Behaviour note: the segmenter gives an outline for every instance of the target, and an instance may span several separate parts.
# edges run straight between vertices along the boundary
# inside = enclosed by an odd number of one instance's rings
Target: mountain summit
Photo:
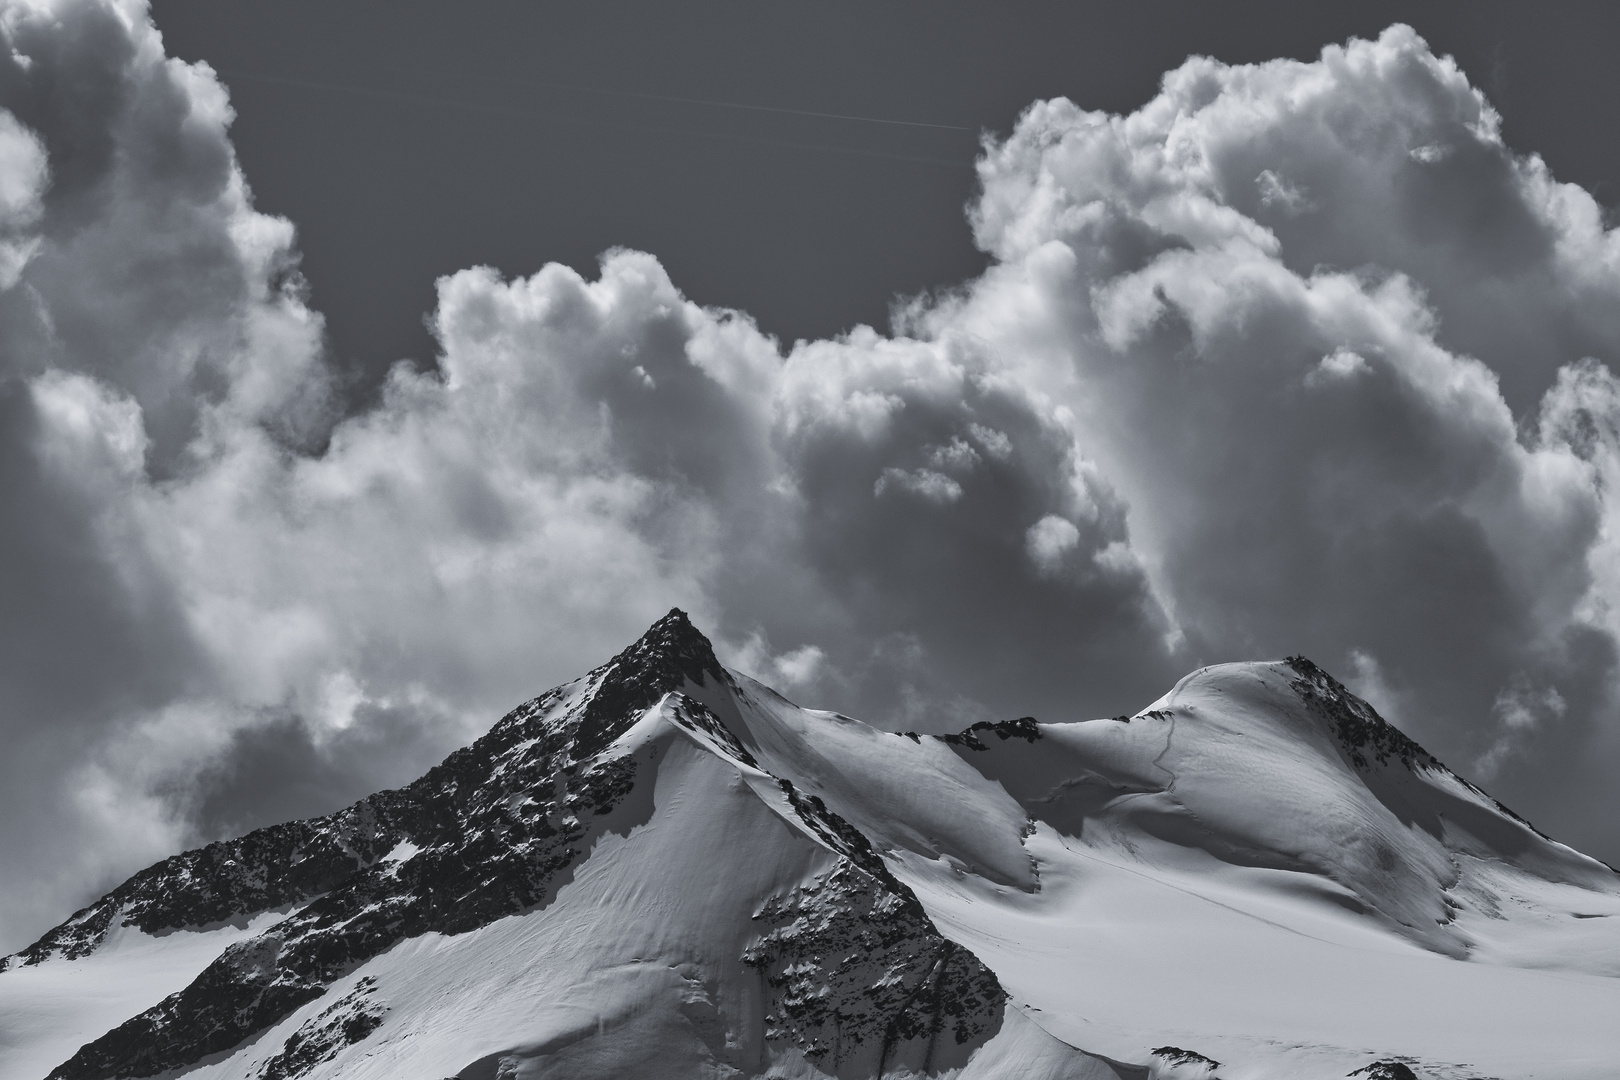
[[[1201,669],[1137,715],[1073,723],[1010,720],[944,736],[884,732],[837,714],[798,708],[756,681],[725,669],[682,611],[672,610],[633,645],[589,674],[522,705],[411,785],[373,795],[331,816],[279,825],[173,857],[143,871],[0,965],[0,1076],[19,1080],[170,1076],[205,1078],[827,1078],[931,1077],[1084,1080],[1160,1077],[1612,1077],[1620,1068],[1620,876],[1544,836],[1443,765],[1307,659]]]

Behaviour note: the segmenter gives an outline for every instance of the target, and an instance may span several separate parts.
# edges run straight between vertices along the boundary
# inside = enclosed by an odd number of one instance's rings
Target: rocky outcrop
[[[833,869],[784,896],[771,897],[754,917],[764,930],[743,958],[760,972],[767,988],[766,1041],[797,1047],[812,1063],[837,1075],[882,1075],[902,1062],[914,1070],[932,1072],[950,1060],[952,1050],[985,1041],[999,1029],[1007,998],[998,981],[970,952],[941,937],[908,890],[898,891],[843,857]]]
[[[375,980],[368,977],[359,980],[353,989],[288,1038],[280,1052],[266,1062],[259,1074],[260,1080],[295,1080],[317,1065],[332,1059],[343,1047],[362,1041],[382,1023],[387,1007],[375,999]]]
[[[1440,762],[1420,745],[1383,719],[1371,705],[1355,695],[1330,675],[1304,656],[1290,656],[1283,661],[1298,674],[1291,684],[1310,710],[1329,725],[1343,749],[1358,768],[1369,768],[1369,757],[1383,765],[1393,758],[1410,768],[1441,768]]]
[[[1041,737],[1040,729],[1034,717],[1022,717],[1015,720],[994,722],[982,721],[973,725],[959,733],[945,734],[937,737],[951,745],[976,750],[987,750],[987,746],[980,737],[994,734],[1000,741],[1016,738],[1033,743]]]
[[[595,759],[650,706],[686,684],[726,678],[705,638],[674,610],[634,645],[577,683],[558,688],[512,711],[488,733],[405,788],[373,796],[331,817],[277,827],[157,864],[23,952],[24,963],[90,950],[119,915],[147,931],[238,918],[289,902],[297,908],[265,934],[230,947],[187,988],[91,1042],[51,1074],[51,1080],[91,1080],[152,1075],[231,1048],[325,993],[327,985],[401,940],[430,932],[456,935],[547,902],[605,828],[629,829],[636,822],[611,820],[614,809],[635,784],[636,758]]]
[[[1375,1062],[1350,1073],[1349,1077],[1363,1077],[1367,1080],[1418,1080],[1417,1074],[1405,1063],[1393,1060]]]

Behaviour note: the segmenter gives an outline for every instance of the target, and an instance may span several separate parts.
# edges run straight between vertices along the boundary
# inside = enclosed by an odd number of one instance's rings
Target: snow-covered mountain
[[[71,1080],[162,1075],[195,1078],[421,1080],[943,1077],[1030,1080],[1611,1077],[1620,1076],[1620,874],[1544,836],[1445,767],[1306,659],[1204,668],[1138,715],[1060,725],[1023,718],[944,736],[887,733],[834,713],[800,709],[763,685],[720,667],[707,641],[675,610],[611,662],[522,706],[417,781],[320,819],[284,824],[174,857],[143,871],[0,965],[0,1079]]]

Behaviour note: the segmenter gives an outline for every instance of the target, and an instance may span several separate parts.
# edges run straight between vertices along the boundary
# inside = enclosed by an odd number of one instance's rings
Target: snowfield
[[[57,957],[33,966],[17,966],[0,973],[0,1077],[11,1080],[42,1077],[73,1054],[82,1044],[192,982],[228,946],[253,937],[278,921],[281,914],[265,911],[237,926],[228,925],[208,930],[176,930],[154,938],[132,927],[115,927],[95,954],[74,960]]]
[[[1308,660],[1229,665],[1197,671],[1139,715],[1069,724],[1011,721],[945,737],[884,732],[838,714],[800,709],[763,685],[720,668],[703,637],[676,611],[608,665],[521,708],[417,783],[323,819],[277,827],[158,864],[60,927],[0,969],[0,1079],[29,1080],[157,1075],[202,1079],[837,1078],[1304,1080],[1380,1075],[1465,1080],[1620,1077],[1620,875],[1536,832],[1389,726]]]

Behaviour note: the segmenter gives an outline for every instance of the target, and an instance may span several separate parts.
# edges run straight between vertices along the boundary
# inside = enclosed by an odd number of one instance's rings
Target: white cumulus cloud
[[[1025,540],[1031,561],[1045,574],[1055,574],[1060,570],[1065,555],[1079,546],[1080,536],[1078,528],[1070,521],[1056,515],[1047,515],[1028,529]]]
[[[1091,112],[1063,99],[1036,103],[982,156],[970,225],[993,265],[957,291],[906,307],[897,327],[784,346],[742,313],[692,304],[649,253],[609,251],[594,278],[554,264],[515,278],[472,267],[438,282],[435,367],[396,367],[375,404],[347,404],[298,279],[292,225],[257,212],[227,136],[230,103],[210,69],[171,60],[139,7],[67,0],[51,9],[12,4],[0,22],[0,270],[14,278],[0,294],[1,619],[14,648],[1,654],[0,940],[18,944],[118,877],[178,845],[289,814],[317,812],[417,772],[521,699],[605,659],[674,603],[690,609],[730,659],[821,704],[897,726],[940,728],[989,715],[1081,719],[1142,705],[1196,663],[1301,652],[1374,688],[1440,756],[1494,770],[1504,797],[1558,835],[1612,857],[1620,834],[1585,801],[1581,782],[1620,770],[1612,724],[1620,613],[1620,388],[1620,243],[1589,194],[1503,144],[1496,114],[1463,73],[1402,26],[1298,60],[1236,67],[1192,58],[1130,116]],[[35,88],[70,78],[94,90],[69,110]]]

